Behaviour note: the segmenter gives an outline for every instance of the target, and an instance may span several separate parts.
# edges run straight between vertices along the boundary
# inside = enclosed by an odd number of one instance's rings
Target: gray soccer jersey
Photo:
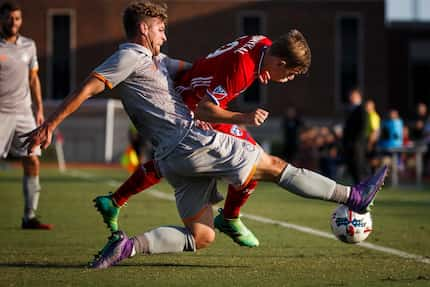
[[[261,151],[258,147],[253,145],[246,141],[211,131],[204,131],[194,126],[191,113],[182,100],[181,96],[175,93],[172,77],[176,72],[176,64],[170,59],[163,56],[153,59],[151,52],[141,45],[128,43],[120,45],[119,50],[93,71],[93,75],[103,81],[110,88],[117,86],[125,109],[140,133],[146,133],[151,136],[155,149],[155,154],[161,172],[175,189],[177,207],[182,218],[190,218],[208,205],[217,201],[216,179],[223,179],[234,185],[243,185],[251,178]]]
[[[28,38],[19,35],[16,44],[7,42],[0,38],[0,112],[5,113],[13,113],[18,114],[28,113],[29,109],[31,106],[31,94],[29,84],[29,71],[32,70],[38,69],[38,65],[36,49],[34,41]]]
[[[104,81],[107,86],[111,89],[118,86],[120,96],[125,109],[139,132],[150,136],[155,150],[155,158],[158,159],[162,158],[171,152],[176,145],[186,136],[193,123],[191,113],[180,97],[173,92],[173,85],[171,78],[166,73],[167,69],[158,69],[150,51],[146,48],[140,45],[131,43],[120,44],[119,50],[94,70],[94,76]]]

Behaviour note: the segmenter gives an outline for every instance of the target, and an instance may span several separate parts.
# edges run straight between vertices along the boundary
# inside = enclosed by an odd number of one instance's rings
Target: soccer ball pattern
[[[333,234],[340,240],[346,243],[350,243],[354,244],[359,243],[363,241],[369,236],[372,231],[372,219],[370,213],[361,214],[351,211],[346,205],[341,205],[336,208],[332,214],[330,223]]]

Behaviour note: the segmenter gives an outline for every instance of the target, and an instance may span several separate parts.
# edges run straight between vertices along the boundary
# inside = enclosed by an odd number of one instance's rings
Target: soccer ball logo
[[[344,205],[339,205],[334,211],[331,217],[331,221],[330,223],[333,234],[340,240],[346,243],[359,243],[365,240],[369,236],[372,231],[372,219],[370,213],[360,214],[352,211]]]

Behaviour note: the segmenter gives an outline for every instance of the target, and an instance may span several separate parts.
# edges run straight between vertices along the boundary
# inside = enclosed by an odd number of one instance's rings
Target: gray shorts
[[[15,156],[23,157],[28,155],[26,147],[21,147],[21,146],[25,139],[18,137],[23,134],[31,131],[36,128],[36,123],[31,109],[26,113],[22,114],[0,113],[0,157],[6,157],[10,153]],[[40,155],[41,153],[39,148],[37,148],[34,153],[34,155]]]
[[[221,200],[218,193],[216,184],[218,179],[224,179],[227,183],[240,186],[248,182],[252,176],[261,152],[259,147],[248,142],[225,134],[212,131],[203,131],[194,127],[190,133],[175,149],[172,153],[165,158],[158,161],[159,168],[163,175],[174,188],[177,207],[180,215],[182,219],[193,217],[206,206]]]

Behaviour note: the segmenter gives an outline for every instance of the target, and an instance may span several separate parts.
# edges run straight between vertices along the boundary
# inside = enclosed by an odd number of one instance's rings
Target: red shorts
[[[238,125],[232,124],[227,124],[221,123],[223,124],[211,124],[214,130],[219,131],[226,134],[242,139],[243,139],[254,145],[256,145],[256,141],[255,141],[247,130],[239,127]]]

